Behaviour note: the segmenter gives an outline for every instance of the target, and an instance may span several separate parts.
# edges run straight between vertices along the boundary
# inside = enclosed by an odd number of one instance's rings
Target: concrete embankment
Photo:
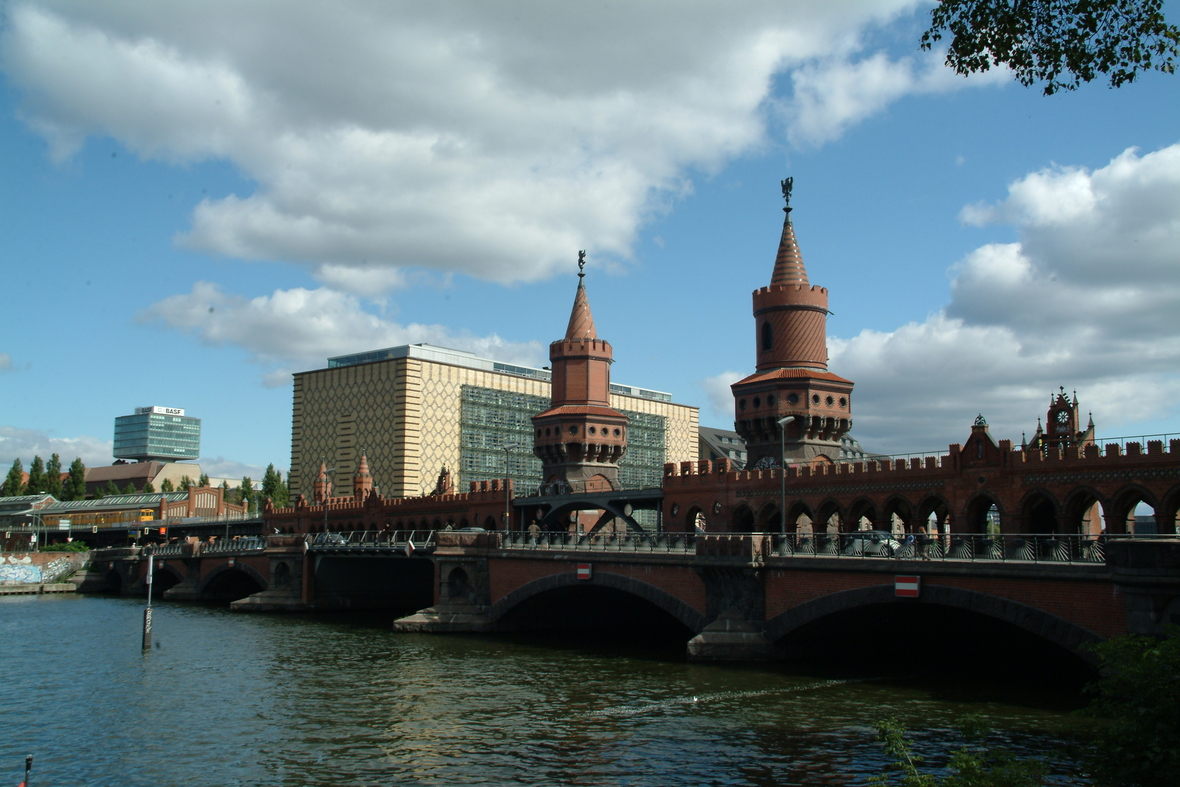
[[[74,593],[78,590],[76,585],[68,583],[37,584],[25,583],[0,585],[0,595],[21,595],[55,593]]]

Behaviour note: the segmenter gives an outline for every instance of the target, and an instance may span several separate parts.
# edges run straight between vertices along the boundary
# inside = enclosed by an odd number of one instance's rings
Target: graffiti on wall
[[[0,584],[31,584],[52,583],[75,570],[78,558],[67,556],[58,557],[42,564],[37,563],[31,555],[18,556],[0,556]],[[41,560],[49,556],[41,556]]]
[[[0,556],[0,584],[16,584],[41,583],[43,574],[41,566],[33,564],[32,558],[28,556],[21,557],[9,556],[5,558]]]

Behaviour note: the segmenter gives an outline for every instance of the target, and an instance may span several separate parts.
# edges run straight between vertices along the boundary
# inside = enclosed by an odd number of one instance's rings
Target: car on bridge
[[[846,556],[870,556],[891,557],[901,548],[901,544],[890,532],[870,530],[843,534],[841,538],[842,542],[842,554]]]
[[[318,533],[312,540],[312,545],[317,546],[346,546],[349,542],[342,534],[332,532]]]

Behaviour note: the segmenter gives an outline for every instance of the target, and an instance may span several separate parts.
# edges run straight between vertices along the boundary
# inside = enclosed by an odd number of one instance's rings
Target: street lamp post
[[[509,483],[509,452],[513,449],[518,448],[519,444],[505,444],[500,447],[505,451],[504,474],[505,499],[506,503],[504,527],[505,532],[510,531],[512,521],[511,518],[511,495]]]
[[[781,496],[780,519],[780,527],[785,535],[785,523],[786,509],[785,502],[786,498],[785,489],[786,468],[785,449],[785,437],[786,425],[795,420],[795,416],[787,416],[777,420],[780,430],[781,445],[780,454],[780,474]]]

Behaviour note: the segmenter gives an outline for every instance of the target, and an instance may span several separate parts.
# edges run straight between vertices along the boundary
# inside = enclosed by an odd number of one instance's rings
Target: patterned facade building
[[[471,483],[506,478],[505,466],[520,495],[537,489],[542,481],[542,462],[533,455],[533,416],[550,407],[551,374],[548,370],[498,363],[469,353],[426,345],[411,345],[329,360],[329,368],[294,375],[290,481],[292,494],[314,499],[314,483],[322,460],[328,466],[336,489],[347,489],[364,452],[375,488],[383,497],[408,498],[430,493],[443,469],[454,476],[456,489],[467,489]],[[619,484],[627,488],[658,487],[664,463],[697,459],[698,409],[672,402],[669,394],[626,385],[610,384],[610,407],[628,417],[629,447],[618,468]]]

